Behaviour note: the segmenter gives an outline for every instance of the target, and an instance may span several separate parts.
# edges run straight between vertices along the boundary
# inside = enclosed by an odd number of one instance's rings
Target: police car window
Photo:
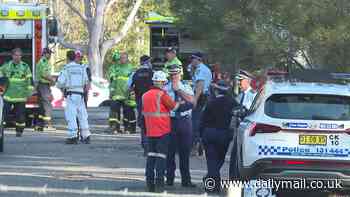
[[[291,119],[314,120],[350,120],[350,97],[334,95],[326,95],[304,94],[275,94],[268,98],[265,105],[265,114],[269,116],[274,118],[285,119]]]
[[[248,114],[250,114],[256,111],[259,106],[261,103],[263,95],[263,91],[264,92],[262,88],[257,94],[255,97],[251,107],[248,112]]]

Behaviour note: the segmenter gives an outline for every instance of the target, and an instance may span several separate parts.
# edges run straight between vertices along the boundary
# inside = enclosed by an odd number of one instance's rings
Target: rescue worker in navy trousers
[[[235,106],[238,105],[231,96],[228,95],[229,85],[228,87],[222,79],[215,84],[213,84],[214,92],[215,96],[208,102],[202,116],[201,123],[202,139],[204,146],[206,156],[207,166],[207,174],[203,181],[205,182],[209,180],[215,181],[215,188],[204,188],[209,192],[220,192],[221,185],[220,170],[224,163],[226,154],[230,143],[233,137],[233,132],[230,128],[230,124],[232,115],[232,111]]]
[[[179,159],[181,178],[183,187],[196,187],[191,181],[189,159],[192,146],[192,141],[193,137],[192,126],[191,111],[192,113],[194,95],[193,91],[190,85],[186,84],[181,80],[182,76],[182,67],[175,64],[168,67],[168,73],[170,77],[170,81],[165,87],[165,89],[170,96],[177,102],[186,104],[187,108],[182,108],[173,113],[173,110],[170,114],[171,120],[171,128],[169,145],[167,159],[167,179],[166,183],[170,186],[174,185],[175,173],[176,168],[175,155],[177,151],[179,155]]]

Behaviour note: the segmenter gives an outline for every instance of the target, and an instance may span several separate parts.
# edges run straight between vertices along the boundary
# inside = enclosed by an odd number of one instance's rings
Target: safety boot
[[[155,192],[155,186],[154,182],[150,182],[148,180],[146,184],[147,186],[147,191],[150,192]]]
[[[161,180],[157,179],[155,185],[155,192],[159,193],[163,193],[164,191],[164,180]]]
[[[24,128],[16,128],[16,137],[22,137],[23,132]]]
[[[75,137],[71,138],[67,138],[65,142],[67,144],[78,144],[78,137]]]

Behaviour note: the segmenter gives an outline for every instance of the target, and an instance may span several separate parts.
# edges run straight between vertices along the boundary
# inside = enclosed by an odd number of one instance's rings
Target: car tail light
[[[253,123],[253,124],[250,129],[249,135],[251,136],[255,136],[256,133],[274,133],[278,132],[283,129],[282,128],[278,126],[271,125],[259,123]]]
[[[349,128],[344,131],[348,134],[350,134],[350,128]]]
[[[313,166],[311,165],[318,166],[335,166],[339,167],[350,166],[350,163],[341,162],[331,161],[314,161],[296,160],[273,160],[272,163],[272,165],[291,165],[296,166],[300,165],[307,166]]]

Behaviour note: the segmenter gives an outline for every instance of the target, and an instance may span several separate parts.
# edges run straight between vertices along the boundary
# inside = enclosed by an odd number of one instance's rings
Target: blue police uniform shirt
[[[250,87],[245,91],[240,93],[236,99],[237,102],[241,104],[248,110],[249,110],[253,102],[256,95],[256,92]],[[242,103],[241,102],[243,96],[244,94],[244,97]]]
[[[131,88],[133,80],[133,75],[134,77],[135,72],[132,72],[128,78],[127,85],[129,89]]]
[[[193,90],[192,90],[191,86],[182,81],[180,81],[178,87],[181,90],[187,94],[193,96],[194,94]],[[175,93],[173,89],[172,88],[172,82],[170,81],[165,85],[164,89],[168,94],[171,98],[175,100]],[[181,111],[180,109],[176,111],[179,112],[181,117],[182,116],[191,115],[192,111],[192,109],[188,109],[184,111]],[[171,117],[175,117],[175,115],[176,115],[174,111],[171,111],[170,114]],[[179,95],[178,98],[176,101],[179,101],[181,98]]]
[[[204,81],[204,94],[208,94],[209,92],[209,88],[212,81],[212,74],[210,70],[205,64],[202,63],[197,66],[197,67],[192,78],[194,88],[196,83],[196,82],[202,80]]]

